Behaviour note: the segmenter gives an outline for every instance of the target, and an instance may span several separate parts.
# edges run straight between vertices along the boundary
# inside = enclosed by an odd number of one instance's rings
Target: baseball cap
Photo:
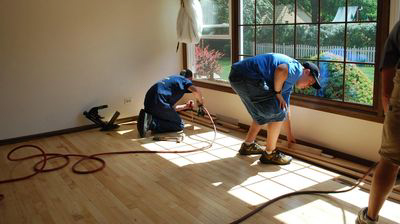
[[[307,69],[310,69],[310,73],[312,74],[316,81],[312,86],[312,87],[316,89],[320,89],[321,87],[319,78],[320,76],[320,74],[318,66],[308,61],[304,63],[303,62],[303,67]]]

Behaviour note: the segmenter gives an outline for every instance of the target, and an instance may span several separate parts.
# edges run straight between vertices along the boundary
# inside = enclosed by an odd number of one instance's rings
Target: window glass
[[[209,80],[214,81],[227,82],[231,64],[231,48],[230,23],[230,0],[200,0],[203,12],[203,26],[202,37],[199,43],[188,47],[188,51],[189,63],[189,68],[193,69],[195,79],[202,80]],[[248,46],[248,42],[244,46],[243,53],[252,51]],[[249,2],[248,6],[254,8],[254,0]]]

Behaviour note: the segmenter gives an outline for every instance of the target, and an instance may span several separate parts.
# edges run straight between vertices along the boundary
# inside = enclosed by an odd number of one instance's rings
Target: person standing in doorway
[[[395,69],[399,69],[400,57],[400,20],[394,27],[390,33],[385,45],[382,61],[379,68],[382,79],[382,91],[381,93],[383,108],[386,115],[384,121],[381,147],[379,152],[380,159],[373,176],[372,186],[370,191],[368,207],[361,209],[356,220],[356,224],[373,224],[378,223],[379,212],[392,189],[393,189],[399,169],[400,161],[400,72]]]

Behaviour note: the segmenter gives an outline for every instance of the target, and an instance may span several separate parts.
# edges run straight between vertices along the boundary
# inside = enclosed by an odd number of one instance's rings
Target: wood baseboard
[[[87,125],[76,127],[70,128],[48,132],[31,135],[1,140],[0,141],[0,146],[3,145],[13,144],[21,142],[33,140],[48,137],[65,134],[82,131],[91,129],[96,128],[100,127],[99,126],[95,124],[89,124],[91,125]],[[137,120],[137,116],[131,116],[133,117],[122,118],[117,120],[115,123],[122,123]]]

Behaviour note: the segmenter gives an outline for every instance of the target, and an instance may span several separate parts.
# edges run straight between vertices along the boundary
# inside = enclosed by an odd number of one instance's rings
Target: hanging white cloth
[[[179,47],[179,42],[183,43],[192,44],[196,44],[200,42],[203,24],[203,15],[201,6],[199,0],[181,0],[181,7],[177,19],[177,27],[178,45]]]

